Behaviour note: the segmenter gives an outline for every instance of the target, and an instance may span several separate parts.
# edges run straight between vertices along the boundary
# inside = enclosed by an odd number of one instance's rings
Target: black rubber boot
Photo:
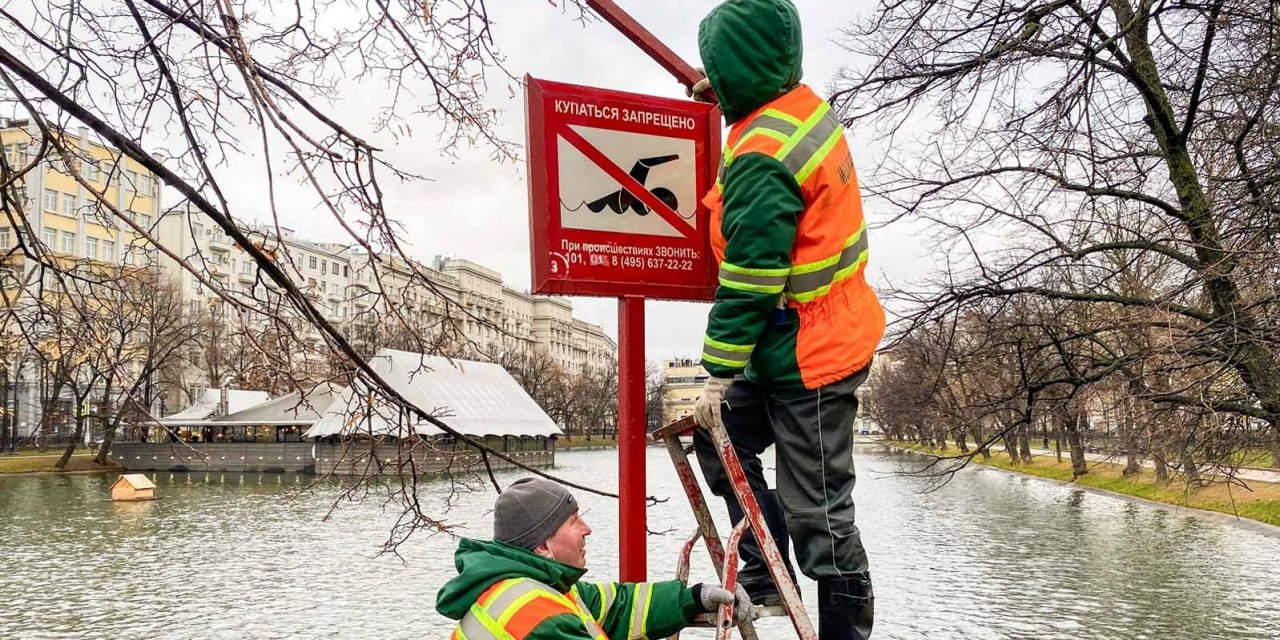
[[[781,604],[781,599],[753,534],[749,530],[740,541],[739,554],[742,565],[738,575],[738,581],[748,593],[754,605],[761,606],[775,606]],[[789,541],[784,514],[775,489],[755,494],[756,498],[768,527],[794,583],[796,579],[789,552]],[[744,513],[736,502],[727,500],[728,512],[734,527],[744,517]]]
[[[874,596],[869,574],[861,577],[818,581],[819,612],[818,631],[820,640],[867,640],[871,635],[874,618]]]

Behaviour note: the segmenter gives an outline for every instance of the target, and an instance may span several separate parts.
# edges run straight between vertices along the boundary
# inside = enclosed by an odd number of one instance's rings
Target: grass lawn
[[[55,456],[44,457],[19,455],[17,456],[0,456],[0,474],[50,472],[58,472],[54,465],[59,458]],[[101,466],[94,463],[92,455],[88,455],[87,451],[82,455],[76,455],[72,457],[64,471],[100,471],[119,470],[116,466]]]
[[[1231,460],[1240,466],[1246,467],[1267,468],[1274,468],[1272,454],[1264,449],[1249,449],[1235,453]]]
[[[993,452],[991,459],[974,458],[972,462],[1002,469],[1109,491],[1161,503],[1237,515],[1270,524],[1280,526],[1280,483],[1248,482],[1249,490],[1220,483],[1194,489],[1176,480],[1166,483],[1157,482],[1153,470],[1144,469],[1137,476],[1123,477],[1123,465],[1090,461],[1088,465],[1089,473],[1073,481],[1070,461],[1066,456],[1060,464],[1054,456],[1036,456],[1031,465],[1014,465],[1005,452]],[[928,453],[935,453],[923,445],[885,442],[889,446]],[[959,454],[959,449],[949,448],[948,455]]]

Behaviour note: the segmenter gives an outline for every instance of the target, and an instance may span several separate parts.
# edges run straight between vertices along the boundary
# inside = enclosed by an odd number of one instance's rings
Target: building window
[[[200,291],[200,282],[196,279],[192,277],[191,284],[191,289],[196,291]]]
[[[198,238],[203,235],[203,228],[202,224],[192,222],[191,227],[193,237]]]
[[[41,238],[44,245],[50,250],[56,250],[57,240],[57,230],[49,227],[42,227]]]
[[[102,249],[101,260],[108,262],[115,262],[115,241],[105,240],[102,243]]]
[[[151,230],[152,218],[149,214],[140,214],[141,221],[141,225],[144,230]]]
[[[321,275],[325,275],[327,274],[327,270],[328,264],[326,261],[320,261],[320,267]]]
[[[50,189],[44,189],[43,206],[44,210],[47,211],[56,213],[59,200],[59,194],[56,190]]]
[[[7,249],[10,247],[11,239],[11,233],[10,229],[6,228],[0,230],[0,249]]]
[[[3,152],[7,157],[10,164],[15,169],[20,168],[26,164],[28,160],[28,151],[29,147],[28,143],[21,143],[9,144],[3,146]]]
[[[246,261],[241,264],[241,273],[248,275],[252,275],[254,266],[254,263],[251,261]]]
[[[308,264],[309,264],[309,268],[313,270],[317,268],[317,258],[314,256],[310,256]]]
[[[350,273],[349,266],[345,265],[343,267],[343,276],[345,277],[349,277]]]
[[[68,254],[75,254],[75,233],[64,231],[61,233],[62,243],[62,252]]]
[[[101,179],[101,171],[96,160],[87,160],[82,162],[82,172],[83,176],[86,181],[96,182]]]
[[[155,179],[149,174],[143,174],[138,176],[138,192],[140,196],[150,197],[154,195],[154,191]]]
[[[139,180],[138,172],[132,170],[128,170],[127,173],[128,182],[125,186],[126,189],[136,191]]]
[[[64,193],[62,196],[62,211],[64,215],[71,216],[75,216],[76,204],[76,195]]]
[[[85,257],[92,259],[98,259],[98,239],[93,237],[85,237]]]
[[[339,274],[340,270],[340,265],[336,262],[331,262],[331,273],[335,275]]]

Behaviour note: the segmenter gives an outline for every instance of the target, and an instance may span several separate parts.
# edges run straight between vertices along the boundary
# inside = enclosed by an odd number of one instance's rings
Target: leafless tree
[[[121,4],[100,5],[60,2],[0,8],[0,104],[30,121],[35,133],[26,163],[0,165],[0,192],[11,227],[20,230],[19,253],[39,271],[66,271],[24,220],[19,186],[41,162],[55,162],[95,199],[98,217],[141,238],[141,243],[180,265],[225,304],[225,316],[262,330],[242,331],[260,358],[256,371],[285,390],[304,392],[317,376],[340,377],[379,390],[387,401],[489,455],[520,465],[502,452],[455,431],[429,407],[415,407],[382,380],[304,282],[282,238],[278,179],[302,184],[319,211],[347,232],[343,241],[367,258],[371,276],[357,295],[381,313],[382,330],[393,326],[413,352],[437,352],[436,335],[416,332],[413,319],[426,308],[443,316],[466,316],[469,312],[449,298],[398,241],[403,232],[384,200],[383,180],[415,181],[423,178],[387,162],[372,137],[408,136],[419,118],[433,124],[440,153],[465,145],[483,145],[498,161],[514,158],[515,146],[495,133],[499,114],[484,102],[484,93],[495,86],[515,90],[518,81],[504,68],[489,27],[493,16],[484,0],[463,0],[429,3],[383,0],[360,6],[320,0],[262,8],[228,0],[211,2],[126,0]],[[131,217],[82,174],[86,158],[65,135],[83,125],[89,134],[156,175],[182,206],[225,234],[260,271],[259,286],[251,292],[233,291],[210,273],[207,256],[183,255]],[[268,188],[251,206],[268,217],[265,230],[252,228],[248,212],[234,209],[227,195],[235,187],[224,168],[243,161],[249,151],[257,155]],[[382,86],[389,96],[371,130],[342,124],[332,108],[332,97],[367,86]],[[409,529],[443,527],[438,514],[423,514],[416,499],[417,477],[409,476],[398,492],[410,515]],[[565,481],[583,491],[600,491]]]
[[[1191,2],[1050,0],[1022,3],[946,0],[939,2],[884,2],[872,17],[848,29],[845,46],[871,63],[843,74],[833,85],[833,101],[848,127],[872,133],[889,152],[867,175],[877,176],[864,190],[896,212],[895,220],[928,228],[940,256],[937,276],[891,293],[890,300],[906,310],[899,337],[1000,304],[1012,311],[1014,335],[1023,334],[1017,387],[1039,394],[1023,403],[1024,413],[1043,401],[1052,419],[1072,439],[1086,423],[1096,384],[1129,398],[1183,432],[1223,431],[1237,416],[1266,426],[1235,446],[1269,446],[1280,465],[1280,343],[1276,289],[1279,167],[1275,151],[1280,91],[1280,18],[1276,4],[1229,0]],[[1023,413],[1018,428],[1037,422],[1035,414]],[[1196,451],[1193,440],[1179,451]],[[1044,322],[1050,312],[1063,321]]]

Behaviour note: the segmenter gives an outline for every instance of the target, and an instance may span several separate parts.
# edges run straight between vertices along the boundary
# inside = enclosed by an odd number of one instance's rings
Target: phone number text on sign
[[[627,269],[650,269],[674,271],[693,271],[701,253],[693,248],[663,246],[653,247],[633,246],[615,243],[584,243],[562,240],[561,245],[562,254],[570,265],[585,265],[591,267],[622,268]]]

